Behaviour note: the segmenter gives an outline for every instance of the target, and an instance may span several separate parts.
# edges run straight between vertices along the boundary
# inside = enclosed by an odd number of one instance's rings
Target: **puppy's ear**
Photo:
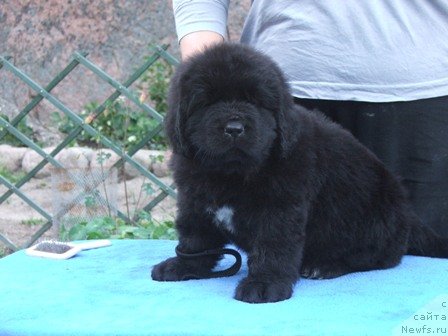
[[[262,97],[264,106],[273,112],[277,127],[277,152],[281,158],[286,158],[291,151],[293,146],[296,142],[300,130],[299,113],[293,99],[289,85],[283,72],[274,60],[267,55],[257,53],[253,58],[259,62],[256,65],[256,73],[257,83],[262,83],[259,87],[258,95]]]
[[[278,110],[276,116],[278,139],[280,150],[280,154],[282,158],[286,158],[290,152],[297,139],[300,129],[300,124],[297,111],[297,108],[294,103],[292,95],[290,93],[288,85],[284,81],[282,76],[280,76],[283,85],[279,85],[281,88],[279,99]]]
[[[185,136],[185,124],[188,108],[186,100],[182,98],[182,88],[180,83],[181,69],[178,69],[171,80],[167,103],[168,103],[168,109],[164,123],[166,136],[167,136],[174,152],[175,153],[187,156],[190,151]]]

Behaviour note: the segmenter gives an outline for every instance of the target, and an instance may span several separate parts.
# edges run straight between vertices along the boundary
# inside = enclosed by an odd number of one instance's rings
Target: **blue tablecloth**
[[[237,301],[232,298],[236,284],[248,273],[245,263],[237,275],[226,278],[180,282],[155,282],[150,277],[151,266],[173,255],[176,241],[142,241],[114,241],[111,247],[82,252],[72,259],[61,261],[31,257],[20,251],[0,260],[0,335],[90,335],[245,335],[389,335],[398,330],[400,335],[409,328],[408,321],[428,326],[435,321],[415,319],[416,312],[430,302],[441,301],[435,304],[448,315],[444,297],[448,297],[448,260],[406,256],[399,267],[388,270],[352,274],[331,280],[301,280],[297,283],[293,297],[289,300],[272,304],[249,304]],[[222,264],[233,262],[231,257]]]

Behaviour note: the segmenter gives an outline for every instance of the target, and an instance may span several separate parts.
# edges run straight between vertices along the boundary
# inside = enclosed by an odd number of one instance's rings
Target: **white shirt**
[[[272,57],[284,71],[294,96],[303,98],[381,102],[414,100],[448,95],[448,0],[346,0],[342,1],[328,0],[254,0],[247,17],[240,42],[249,44]],[[200,30],[211,30],[225,36],[229,0],[173,0],[177,31],[179,39],[189,33]]]

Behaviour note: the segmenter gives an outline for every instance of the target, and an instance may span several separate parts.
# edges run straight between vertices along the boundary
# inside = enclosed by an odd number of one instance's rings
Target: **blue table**
[[[232,298],[237,282],[247,274],[245,262],[239,273],[233,277],[205,280],[195,280],[173,283],[152,281],[150,277],[151,266],[173,255],[176,242],[172,241],[141,240],[137,241],[114,241],[111,247],[81,252],[77,257],[63,261],[31,257],[20,251],[0,260],[0,336],[30,335],[34,336],[53,335],[228,335],[391,335],[395,329],[397,336],[419,325],[429,327],[437,321],[421,319],[419,310],[432,309],[431,314],[448,314],[447,304],[448,300],[448,260],[406,256],[399,267],[388,270],[352,274],[331,280],[300,280],[297,284],[292,299],[278,303],[253,305],[236,301]],[[232,257],[221,263],[230,265]]]

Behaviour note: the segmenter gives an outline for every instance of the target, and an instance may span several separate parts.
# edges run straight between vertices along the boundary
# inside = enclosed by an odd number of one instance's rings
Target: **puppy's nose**
[[[224,130],[225,134],[232,137],[237,137],[241,135],[244,131],[244,125],[239,121],[232,120],[227,123]]]

